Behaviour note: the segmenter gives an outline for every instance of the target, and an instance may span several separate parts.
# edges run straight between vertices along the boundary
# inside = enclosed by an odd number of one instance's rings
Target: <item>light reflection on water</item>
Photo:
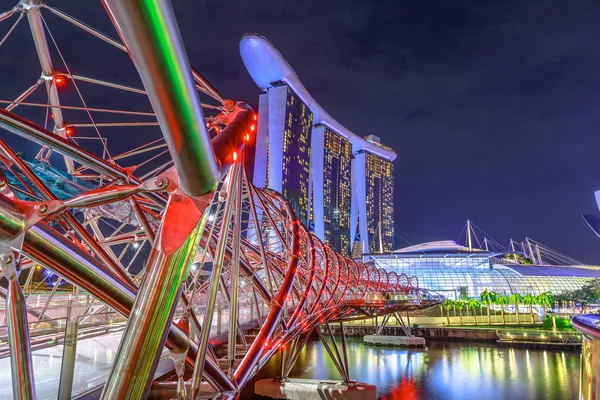
[[[347,342],[351,379],[377,385],[381,399],[389,400],[408,399],[508,399],[512,400],[529,399],[576,399],[578,394],[580,353],[575,351],[520,349],[499,346],[493,343],[443,342],[429,342],[426,349],[404,349],[364,346],[360,337],[350,337]],[[339,379],[338,373],[319,341],[310,341],[300,356],[290,376],[300,378]],[[280,368],[279,357],[275,356],[258,375],[262,378],[276,376]],[[253,385],[249,385],[249,391],[244,391],[244,398],[252,398]]]

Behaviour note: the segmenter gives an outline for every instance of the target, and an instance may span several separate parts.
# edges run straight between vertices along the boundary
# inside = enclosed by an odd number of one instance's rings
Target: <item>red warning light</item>
[[[255,114],[254,113],[253,118],[256,122],[257,118],[257,115]]]
[[[237,152],[233,152],[232,158],[233,156],[233,161],[236,161],[238,157]]]
[[[57,87],[63,87],[65,86],[67,82],[67,78],[66,76],[61,74],[58,74],[54,76],[53,80]]]
[[[68,136],[72,136],[74,132],[74,129],[71,127],[66,127],[65,130],[65,134]]]
[[[250,139],[250,135],[248,134],[245,135],[245,140],[248,142]]]
[[[253,123],[250,127],[250,130],[253,131],[255,130],[255,126]]]

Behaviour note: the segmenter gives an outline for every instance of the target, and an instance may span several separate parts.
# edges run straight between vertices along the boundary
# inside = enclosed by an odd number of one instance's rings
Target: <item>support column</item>
[[[3,274],[8,280],[8,294],[6,300],[6,309],[12,380],[13,396],[14,400],[33,400],[36,398],[33,368],[31,356],[30,341],[27,317],[26,301],[18,281],[20,267],[15,258],[15,254],[9,251],[7,246],[0,246],[2,252],[0,255],[0,264]]]
[[[78,317],[77,313],[73,311],[73,302],[71,296],[69,296],[67,312],[66,325],[64,340],[59,386],[58,397],[59,400],[66,400],[71,399],[72,388],[74,375],[74,370],[76,358],[76,352],[78,333]]]
[[[196,396],[200,386],[204,365],[203,361],[206,355],[210,333],[210,329],[214,313],[215,306],[222,275],[222,269],[224,264],[228,233],[228,228],[230,223],[233,203],[231,194],[226,197],[221,225],[222,230],[217,241],[213,265],[208,292],[208,297],[203,324],[203,328],[199,338],[198,349],[195,365],[192,378],[192,399]],[[240,164],[236,163],[229,173],[227,185],[227,193],[232,194],[234,189],[240,169]]]
[[[341,342],[343,354],[343,360],[346,372],[348,376],[348,378],[350,378],[349,373],[349,367],[347,349],[345,332],[344,328],[343,323],[342,321],[339,322],[340,326]]]
[[[54,132],[55,133],[66,139],[67,137],[65,130],[64,123],[57,86],[53,78],[55,73],[53,63],[46,36],[45,29],[40,10],[40,5],[44,2],[33,0],[25,0],[21,2],[27,10],[27,17],[35,46],[37,52],[46,86],[50,108],[53,116]],[[74,167],[73,160],[65,156],[64,158],[67,170],[71,175],[74,171]]]
[[[242,212],[242,190],[241,173],[236,176],[237,180],[234,187],[236,191],[229,195],[235,195],[234,228],[232,242],[233,250],[233,257],[231,269],[229,305],[228,353],[227,352],[228,364],[228,377],[233,379],[236,350],[236,341],[239,323],[238,295],[239,275],[240,251],[241,220]],[[240,331],[242,338],[243,340],[243,333]],[[239,168],[238,165],[233,168]]]

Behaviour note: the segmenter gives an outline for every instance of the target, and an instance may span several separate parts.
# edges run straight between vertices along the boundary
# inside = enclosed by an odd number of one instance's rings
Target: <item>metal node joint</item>
[[[9,280],[17,279],[20,274],[20,268],[18,263],[16,262],[17,254],[16,252],[10,250],[7,245],[0,244],[0,268],[4,276]]]

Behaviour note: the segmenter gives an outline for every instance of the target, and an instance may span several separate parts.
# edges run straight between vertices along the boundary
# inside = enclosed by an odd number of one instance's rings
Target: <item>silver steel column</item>
[[[229,309],[228,351],[228,378],[233,378],[236,347],[236,342],[238,327],[238,317],[239,313],[238,306],[238,292],[240,264],[240,237],[242,209],[242,184],[241,173],[233,174],[238,180],[234,182],[235,188],[235,204],[233,241],[232,246],[233,255],[231,271]],[[234,166],[238,171],[241,167],[241,162]],[[242,336],[244,332],[240,332]]]
[[[132,57],[147,92],[176,168],[182,189],[188,194],[194,196],[206,194],[214,189],[220,177],[220,168],[215,156],[205,122],[201,105],[192,76],[189,62],[170,1],[166,0],[102,0],[114,24],[124,41]]]
[[[66,134],[64,130],[64,122],[57,88],[53,78],[55,72],[50,52],[48,45],[43,21],[41,16],[39,5],[43,2],[34,0],[22,0],[24,7],[28,9],[27,13],[27,17],[44,78],[53,117],[54,127],[54,132],[66,139]],[[74,165],[72,159],[64,157],[67,170],[71,175],[74,171]]]
[[[102,399],[141,399],[147,397],[161,354],[182,289],[182,282],[186,278],[208,215],[198,208],[192,199],[173,194],[169,202],[148,263],[147,272],[142,283],[134,304],[110,373],[102,395]],[[205,200],[204,204],[208,204],[210,198]]]
[[[78,333],[78,316],[76,312],[73,312],[73,301],[71,297],[69,297],[68,303],[65,333],[64,340],[59,387],[58,396],[58,400],[67,400],[71,399],[72,390],[76,357],[76,352]]]
[[[208,293],[208,300],[206,306],[205,316],[203,320],[203,328],[199,338],[198,350],[192,378],[192,399],[196,396],[200,387],[204,364],[202,361],[206,355],[211,325],[219,288],[223,263],[225,257],[229,224],[231,216],[233,202],[231,194],[240,169],[238,163],[231,171],[228,178],[227,192],[228,194],[224,208],[223,217],[221,221],[221,230],[216,247],[212,273],[210,280],[211,284]]]
[[[8,250],[7,246],[1,246],[0,248],[4,249],[0,257],[0,264],[3,273],[8,280],[8,295],[6,301],[6,310],[12,379],[13,397],[16,400],[27,400],[36,398],[33,368],[31,356],[30,341],[27,317],[26,301],[18,281],[18,277],[20,270],[14,255],[4,251]]]

